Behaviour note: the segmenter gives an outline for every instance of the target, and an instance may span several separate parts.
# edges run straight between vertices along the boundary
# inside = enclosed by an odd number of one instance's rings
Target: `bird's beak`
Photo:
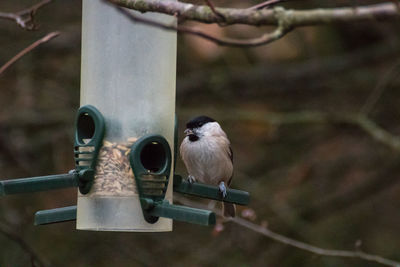
[[[194,134],[193,130],[190,129],[186,129],[184,132],[186,136],[188,136]]]

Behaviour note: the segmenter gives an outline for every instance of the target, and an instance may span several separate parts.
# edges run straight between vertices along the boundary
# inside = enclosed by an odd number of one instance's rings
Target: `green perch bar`
[[[76,220],[77,207],[75,206],[70,206],[66,207],[60,208],[45,210],[39,211],[35,213],[35,220],[34,224],[37,225],[42,225],[61,222],[71,221]]]
[[[177,205],[173,205],[166,201],[159,202],[155,202],[151,199],[147,198],[142,198],[141,200],[144,205],[147,214],[152,216],[169,218],[174,220],[208,226],[211,225],[215,225],[216,221],[216,216],[214,212],[208,210],[204,210],[200,209]]]
[[[210,185],[198,183],[191,183],[184,181],[180,175],[174,175],[174,192],[177,192],[196,196],[215,200],[237,204],[242,205],[248,205],[250,200],[250,196],[248,192],[234,189],[227,189],[227,194],[225,198],[222,197],[218,187]]]
[[[55,175],[43,176],[5,180],[0,181],[0,196],[13,194],[26,193],[51,190],[70,187],[78,187],[78,175],[75,171],[71,173]]]

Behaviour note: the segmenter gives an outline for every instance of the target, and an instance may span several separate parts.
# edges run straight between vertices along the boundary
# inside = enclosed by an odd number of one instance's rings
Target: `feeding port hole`
[[[140,159],[143,166],[143,167],[151,172],[158,172],[164,168],[167,160],[166,157],[166,153],[164,148],[162,144],[158,143],[159,142],[152,141],[145,145],[142,150],[140,154]]]
[[[78,135],[78,139],[82,144],[86,144],[90,142],[90,141],[93,137],[95,132],[95,124],[93,118],[87,113],[83,113],[79,116],[77,126]]]

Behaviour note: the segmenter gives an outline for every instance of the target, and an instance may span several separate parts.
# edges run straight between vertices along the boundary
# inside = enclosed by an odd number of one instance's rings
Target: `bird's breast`
[[[217,138],[208,138],[204,137],[192,143],[187,137],[183,142],[181,148],[181,152],[182,158],[190,174],[194,176],[200,182],[211,184],[217,184],[221,181],[227,181],[232,177],[233,169],[232,163],[227,152],[229,149],[229,141],[220,140]]]

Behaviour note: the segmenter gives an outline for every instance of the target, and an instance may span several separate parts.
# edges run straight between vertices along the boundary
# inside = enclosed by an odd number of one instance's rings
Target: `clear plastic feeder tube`
[[[146,134],[160,134],[166,138],[173,154],[175,106],[176,48],[176,33],[166,31],[141,24],[133,23],[114,8],[100,0],[83,0],[81,88],[81,105],[92,104],[103,114],[106,124],[104,143],[99,155],[94,182],[90,192],[85,195],[78,193],[77,218],[77,229],[107,231],[172,231],[172,223],[170,219],[161,218],[154,224],[147,223],[143,216],[133,174],[129,162],[130,147],[140,137]],[[174,23],[173,17],[153,13],[141,14],[135,11],[135,15],[144,16],[167,24]],[[165,198],[172,203],[172,174]]]

